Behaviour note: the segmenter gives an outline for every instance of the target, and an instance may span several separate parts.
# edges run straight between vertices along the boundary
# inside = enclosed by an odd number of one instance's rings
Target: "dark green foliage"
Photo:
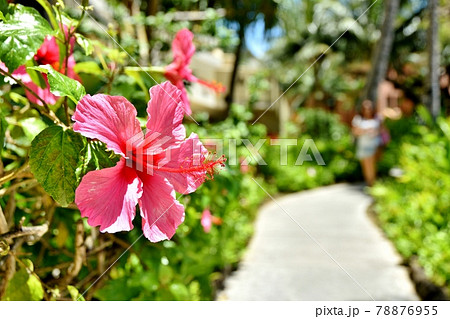
[[[83,146],[82,136],[70,130],[65,130],[59,126],[52,126],[42,131],[32,142],[30,154],[30,167],[35,177],[46,191],[62,206],[66,206],[74,201],[75,190],[78,185],[75,171],[78,165],[81,150]]]
[[[18,5],[10,9],[12,13],[4,15],[0,24],[0,61],[4,62],[8,69],[12,72],[27,61],[32,58],[43,42],[46,36],[53,33],[53,31],[47,21],[33,8]]]
[[[35,70],[45,74],[47,74],[48,80],[50,86],[50,90],[54,95],[62,97],[66,96],[70,98],[74,103],[78,103],[79,100],[86,94],[85,89],[79,82],[70,78],[59,72],[54,70],[51,65],[43,65],[39,66],[33,67],[28,67],[28,69]]]

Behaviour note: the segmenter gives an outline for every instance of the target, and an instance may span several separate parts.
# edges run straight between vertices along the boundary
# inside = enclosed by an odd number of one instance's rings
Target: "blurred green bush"
[[[286,124],[288,132],[287,138],[297,139],[297,146],[288,146],[287,165],[280,165],[280,152],[267,152],[266,161],[268,166],[260,166],[261,171],[268,180],[281,192],[293,192],[342,181],[350,181],[359,180],[361,176],[358,162],[355,158],[353,138],[349,128],[341,122],[338,115],[318,108],[300,108],[297,114],[296,120]],[[306,161],[301,165],[295,165],[306,139],[312,139],[326,164],[322,166],[317,164],[310,148],[307,153],[312,157],[313,161]]]
[[[434,124],[423,109],[419,109],[422,124],[414,123],[413,119],[402,121],[394,131],[393,126],[391,132],[401,135],[386,150],[384,165],[396,166],[401,170],[397,177],[388,177],[380,181],[372,188],[371,193],[376,200],[375,209],[383,228],[387,235],[394,243],[399,252],[407,259],[413,256],[417,256],[426,273],[436,284],[449,287],[450,283],[450,146],[450,118],[445,119],[441,118]]]

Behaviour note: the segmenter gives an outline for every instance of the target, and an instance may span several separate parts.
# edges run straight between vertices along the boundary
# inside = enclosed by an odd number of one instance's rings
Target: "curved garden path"
[[[370,219],[366,212],[372,198],[363,193],[361,186],[345,184],[339,184],[285,196],[271,200],[261,208],[256,223],[255,233],[247,252],[237,271],[232,274],[225,282],[225,289],[218,296],[218,300],[413,300],[418,299],[405,268],[400,265],[401,260],[390,243],[378,228]]]

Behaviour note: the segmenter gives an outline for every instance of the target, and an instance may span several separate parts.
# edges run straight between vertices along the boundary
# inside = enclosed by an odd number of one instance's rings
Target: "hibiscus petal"
[[[139,174],[143,184],[143,191],[142,196],[139,200],[140,211],[142,218],[142,224],[143,232],[146,238],[153,242],[169,239],[175,234],[177,228],[184,220],[184,207],[176,200],[173,186],[166,180],[162,177],[154,175]]]
[[[164,159],[160,159],[158,163],[160,169],[155,169],[156,174],[164,177],[172,184],[177,192],[184,194],[193,193],[205,180],[207,171],[203,164],[205,160],[205,157],[208,152],[201,142],[196,134],[192,133],[188,138],[180,144],[167,150],[167,155]]]
[[[100,140],[106,144],[108,148],[112,150],[117,154],[124,156],[127,151],[126,147],[127,141],[134,140],[140,140],[143,134],[139,122],[136,117],[137,113],[135,108],[126,98],[119,96],[112,96],[100,94],[93,95],[85,95],[78,104],[75,112],[72,118],[76,122],[73,127],[74,131],[78,132],[87,137]]]
[[[153,149],[158,149],[162,150],[183,140],[186,136],[185,128],[182,124],[184,114],[181,96],[181,91],[169,82],[167,81],[155,86],[150,89],[150,94],[151,98],[148,104],[147,111],[149,117],[146,125],[147,130],[145,139],[147,143],[151,144]]]
[[[23,64],[22,66],[19,66],[12,74],[14,77],[20,80],[24,83],[27,84],[32,81],[30,75],[27,73],[26,68]],[[1,69],[1,64],[3,64],[5,70],[8,71],[8,70],[4,64],[2,63],[1,62],[0,67]]]
[[[46,88],[42,88],[36,84],[32,81],[26,82],[24,80],[24,84],[41,98],[48,104],[55,104],[58,98],[53,94],[51,93],[47,77],[44,73],[43,77],[46,84]],[[43,105],[42,102],[27,90],[25,92],[27,97],[30,101],[31,102],[39,105]]]
[[[60,56],[59,51],[59,47],[55,37],[51,36],[47,36],[41,46],[36,53],[35,58],[40,64],[59,64],[59,60]]]
[[[133,229],[132,221],[135,216],[136,206],[138,199],[142,194],[142,183],[139,179],[135,171],[125,165],[125,159],[121,159],[115,167],[90,172],[85,175],[76,191],[75,197],[75,201],[81,213],[81,217],[88,217],[88,224],[92,226],[100,226],[100,231],[113,233],[119,231],[128,231]]]
[[[187,115],[191,115],[192,113],[192,111],[190,107],[190,103],[188,97],[188,95],[183,83],[182,82],[182,86],[180,89],[182,93],[181,97],[183,104],[184,109]]]
[[[190,62],[192,57],[195,52],[195,47],[193,43],[193,38],[194,36],[192,32],[185,28],[178,31],[172,43],[172,49],[174,61],[180,60],[178,61],[183,65],[188,65]]]

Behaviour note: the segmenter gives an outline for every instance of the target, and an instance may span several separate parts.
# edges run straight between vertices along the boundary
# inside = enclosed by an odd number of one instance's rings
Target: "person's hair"
[[[364,111],[365,107],[369,107],[371,109],[372,113],[372,117],[374,118],[376,116],[375,111],[374,105],[372,101],[368,99],[366,99],[362,101],[361,106],[359,110],[359,115],[363,117],[364,117]]]

